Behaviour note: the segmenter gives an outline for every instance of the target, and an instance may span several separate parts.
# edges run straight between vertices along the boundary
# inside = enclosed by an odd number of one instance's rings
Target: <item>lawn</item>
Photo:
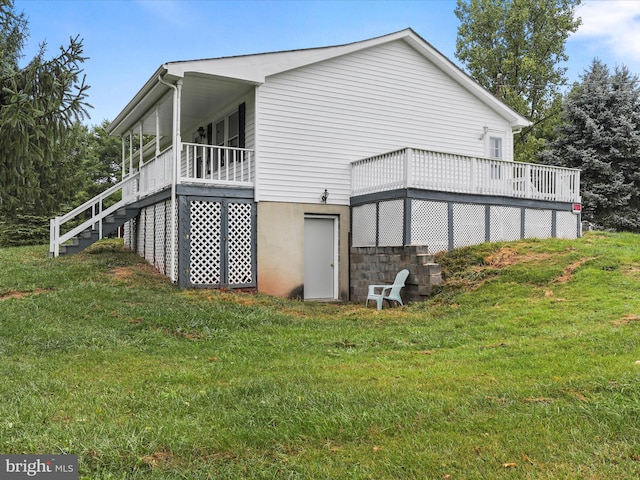
[[[452,252],[439,259],[448,280],[432,301],[378,312],[361,304],[304,303],[254,294],[199,290],[179,290],[116,241],[106,241],[79,255],[50,260],[45,247],[0,248],[0,454],[66,453],[79,455],[80,479],[316,478],[321,479],[583,479],[640,478],[640,236],[594,232],[576,241],[536,240],[478,246]]]

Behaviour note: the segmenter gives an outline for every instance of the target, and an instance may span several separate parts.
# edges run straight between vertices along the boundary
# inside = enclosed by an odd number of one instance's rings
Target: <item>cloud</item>
[[[576,16],[582,17],[582,24],[573,37],[584,41],[590,39],[600,41],[605,48],[610,51],[611,56],[622,63],[627,65],[631,63],[640,62],[640,0],[601,0],[599,1],[586,1],[576,9]]]

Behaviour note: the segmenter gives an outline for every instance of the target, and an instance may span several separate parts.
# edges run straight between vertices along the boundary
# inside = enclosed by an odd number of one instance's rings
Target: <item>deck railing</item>
[[[253,150],[231,147],[226,147],[189,143],[183,143],[180,168],[180,183],[221,184],[241,186],[253,186],[254,162]]]
[[[352,162],[352,195],[361,195],[403,188],[409,188],[471,194],[490,195],[563,202],[580,202],[579,186],[580,178],[580,170],[543,165],[474,157],[407,148]]]
[[[253,186],[254,159],[253,150],[188,143],[182,143],[178,183],[191,183],[207,185]],[[123,191],[123,198],[130,203],[146,196],[169,187],[172,181],[173,147],[169,147],[155,157],[144,163],[139,170],[139,180],[129,183]]]

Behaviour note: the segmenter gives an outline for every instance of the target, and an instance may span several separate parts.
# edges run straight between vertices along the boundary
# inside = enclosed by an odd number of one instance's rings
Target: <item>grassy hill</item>
[[[308,478],[361,479],[640,478],[640,236],[591,232],[577,241],[524,241],[460,249],[439,258],[447,281],[430,302],[380,311],[357,304],[336,305],[298,302],[258,295],[204,290],[180,291],[117,242],[102,242],[80,255],[50,260],[44,247],[0,249],[0,453],[78,453],[81,478],[102,479]]]

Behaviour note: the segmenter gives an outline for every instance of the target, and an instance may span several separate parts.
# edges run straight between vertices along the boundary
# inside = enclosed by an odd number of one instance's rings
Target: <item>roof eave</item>
[[[144,112],[137,111],[144,101],[152,95],[159,97],[169,88],[159,82],[158,78],[164,76],[167,72],[166,65],[161,65],[144,85],[129,102],[125,107],[107,127],[107,135],[122,135],[129,130],[131,121],[132,114],[143,114]]]

